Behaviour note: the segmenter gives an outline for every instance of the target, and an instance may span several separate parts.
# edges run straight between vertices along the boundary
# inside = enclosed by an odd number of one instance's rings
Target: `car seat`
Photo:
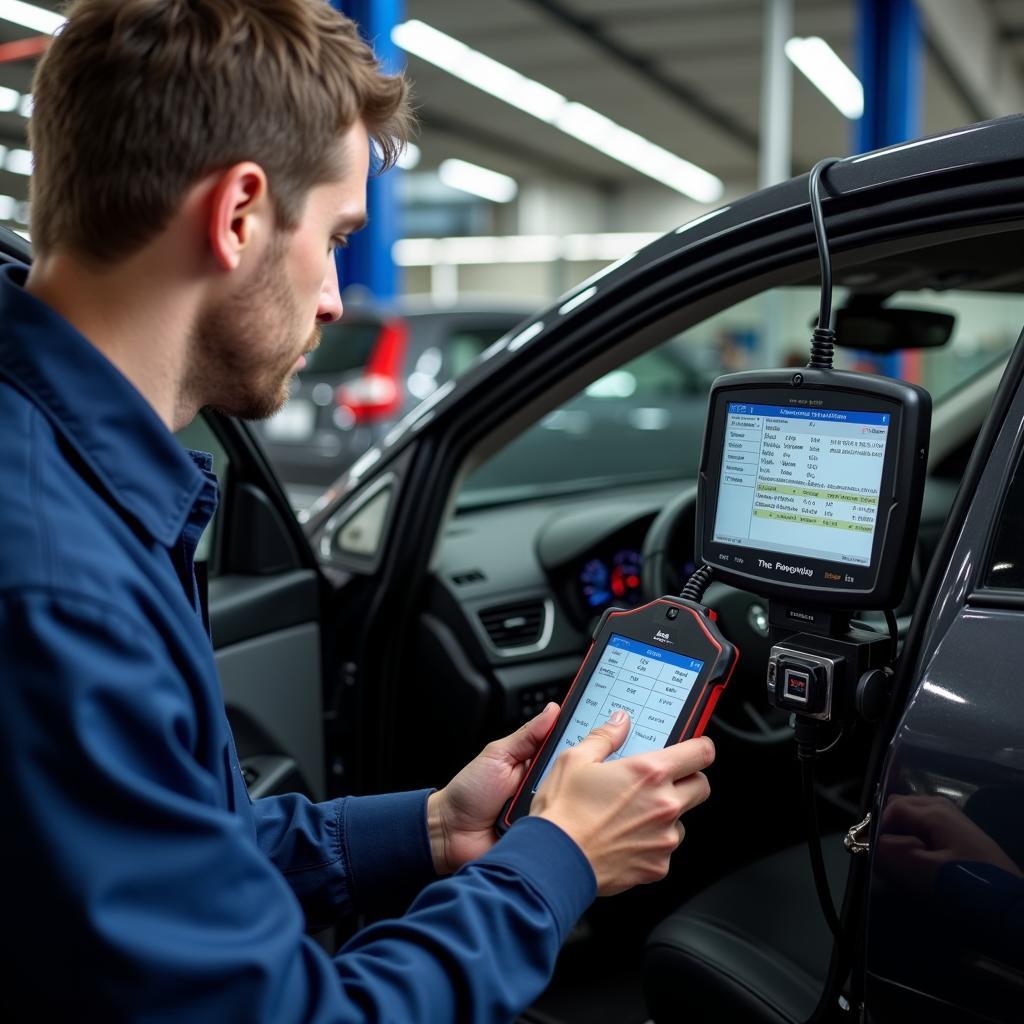
[[[799,1024],[810,1017],[825,986],[833,940],[818,904],[807,847],[799,844],[757,861],[701,891],[658,925],[648,938],[644,956],[644,988],[649,1010],[656,1024],[682,1021],[691,1024],[762,1022],[773,1024]],[[822,840],[826,869],[834,897],[842,893],[850,859],[838,835]]]

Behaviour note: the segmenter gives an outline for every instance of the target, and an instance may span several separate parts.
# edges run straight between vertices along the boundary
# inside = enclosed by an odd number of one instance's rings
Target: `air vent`
[[[485,574],[479,569],[475,569],[451,575],[452,582],[457,586],[463,586],[476,583],[484,582],[486,578]]]
[[[479,616],[481,621],[495,647],[502,650],[530,647],[540,644],[545,630],[546,610],[545,601],[532,600],[481,610]]]

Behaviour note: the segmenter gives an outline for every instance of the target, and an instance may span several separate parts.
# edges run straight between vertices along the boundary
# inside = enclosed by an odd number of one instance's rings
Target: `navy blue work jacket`
[[[196,544],[217,503],[208,456],[185,452],[135,388],[74,327],[23,290],[25,267],[0,267],[0,803],[4,807],[2,960],[7,980],[0,990],[2,1019],[271,1024],[294,1022],[500,1020],[512,1017],[543,990],[568,929],[594,897],[594,876],[581,852],[558,827],[534,818],[518,824],[487,855],[446,880],[434,880],[425,820],[425,792],[314,803],[295,795],[250,802],[238,768],[209,641],[199,611],[192,561]],[[404,894],[416,895],[406,916],[367,927],[331,958],[304,931]]]

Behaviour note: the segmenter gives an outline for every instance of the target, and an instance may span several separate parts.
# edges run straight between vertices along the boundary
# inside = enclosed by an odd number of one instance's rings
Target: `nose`
[[[340,292],[337,266],[333,257],[329,263],[322,286],[316,317],[318,324],[323,325],[337,322],[342,317],[343,307]]]

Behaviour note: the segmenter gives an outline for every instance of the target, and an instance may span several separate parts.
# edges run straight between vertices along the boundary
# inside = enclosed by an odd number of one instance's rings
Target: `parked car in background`
[[[307,504],[385,434],[395,422],[444,383],[459,376],[484,349],[532,313],[532,307],[493,303],[438,308],[410,303],[392,307],[347,298],[343,319],[323,328],[321,345],[307,357],[307,367],[294,379],[290,397],[281,411],[255,427],[279,476],[297,506]]]

